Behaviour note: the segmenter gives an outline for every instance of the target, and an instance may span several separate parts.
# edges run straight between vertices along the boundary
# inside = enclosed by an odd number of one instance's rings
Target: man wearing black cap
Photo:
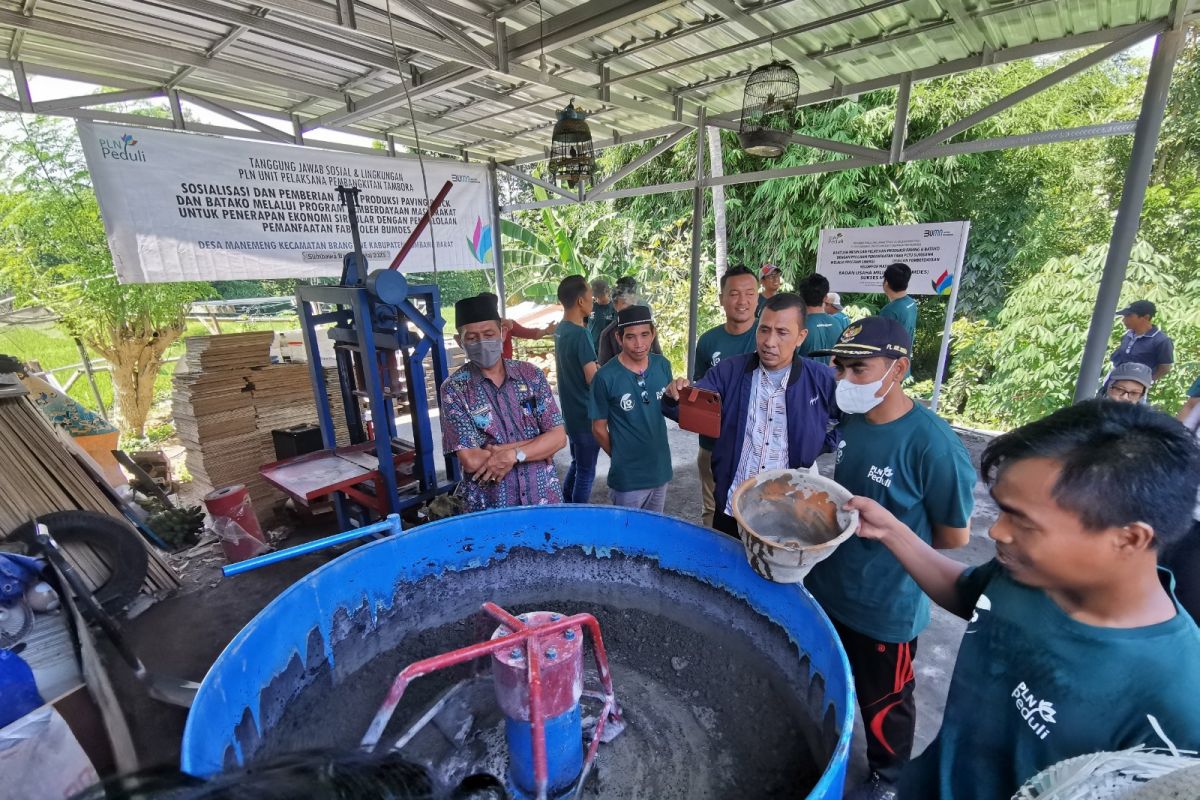
[[[1114,367],[1127,362],[1136,362],[1144,364],[1151,369],[1154,382],[1159,380],[1171,370],[1174,359],[1174,342],[1151,321],[1157,310],[1153,302],[1146,300],[1137,300],[1117,312],[1117,316],[1121,316],[1127,330],[1110,359]]]
[[[673,475],[670,451],[661,397],[672,378],[670,364],[665,357],[651,352],[656,332],[650,309],[645,306],[630,306],[618,312],[616,324],[620,335],[621,351],[616,357],[600,368],[593,379],[590,412],[593,434],[611,459],[608,481],[612,504],[661,512],[665,505],[666,488]]]
[[[530,363],[502,358],[503,334],[497,304],[492,297],[481,295],[458,301],[455,306],[457,332],[456,340],[466,353],[469,362],[454,372],[441,387],[440,415],[445,453],[456,453],[463,468],[468,512],[501,507],[562,503],[562,491],[551,459],[566,443],[563,417],[543,372]]]
[[[708,370],[695,386],[719,393],[722,403],[720,434],[712,449],[715,509],[712,528],[736,537],[739,531],[730,506],[733,492],[742,482],[769,469],[809,467],[822,452],[831,451],[837,440],[828,425],[834,413],[834,381],[832,369],[797,354],[806,334],[805,301],[796,294],[778,293],[765,303],[755,329],[755,352],[725,358]],[[677,417],[679,392],[690,384],[682,377],[669,386],[664,406],[669,417]]]
[[[612,301],[613,314],[612,321],[601,332],[596,346],[599,365],[603,366],[615,357],[621,350],[621,336],[615,315],[621,310],[639,304],[638,286],[635,279],[631,276],[624,276],[617,280],[615,292]],[[662,355],[662,350],[656,337],[652,345],[651,353]]]
[[[869,317],[852,324],[833,348],[812,355],[831,355],[837,376],[836,397],[842,416],[834,479],[855,495],[875,500],[935,548],[956,548],[967,544],[976,475],[965,447],[944,420],[907,396],[901,385],[910,363],[911,339],[902,324],[891,318]],[[911,756],[915,728],[914,663],[918,634],[929,621],[929,599],[887,548],[878,542],[852,537],[816,566],[803,582],[831,618],[849,657],[866,732],[870,781],[846,797],[885,800],[896,797],[894,786],[901,769]]]

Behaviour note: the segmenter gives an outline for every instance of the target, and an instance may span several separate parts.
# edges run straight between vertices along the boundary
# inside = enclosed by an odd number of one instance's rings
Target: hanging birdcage
[[[750,155],[774,158],[780,156],[787,147],[791,134],[791,115],[796,105],[799,92],[799,81],[795,71],[787,62],[775,61],[769,64],[756,68],[747,79],[744,90],[741,119],[738,136],[743,150]]]
[[[551,181],[560,181],[573,188],[579,185],[581,181],[593,181],[596,167],[591,132],[586,120],[586,114],[573,106],[573,99],[557,116],[557,120],[552,133],[552,147],[549,165]]]

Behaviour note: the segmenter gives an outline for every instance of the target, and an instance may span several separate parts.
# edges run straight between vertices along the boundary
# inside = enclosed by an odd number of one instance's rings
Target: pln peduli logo
[[[934,291],[937,295],[945,296],[950,294],[953,284],[953,277],[948,271],[944,271],[936,280],[931,280],[931,284]]]
[[[101,149],[101,154],[104,159],[118,160],[132,162],[144,162],[148,159],[144,151],[136,149],[138,142],[131,133],[126,133],[116,139],[98,138]]]
[[[477,216],[477,220],[472,237],[468,241],[473,256],[481,265],[490,263],[493,244],[492,239],[492,229],[491,225],[484,226],[481,218]]]

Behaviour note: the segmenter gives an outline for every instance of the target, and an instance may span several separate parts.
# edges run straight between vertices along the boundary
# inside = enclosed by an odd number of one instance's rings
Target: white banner
[[[820,233],[816,271],[829,279],[831,291],[840,292],[883,293],[883,271],[889,264],[901,262],[913,269],[908,293],[920,295],[949,295],[963,261],[970,222],[960,222],[853,228],[826,229]]]
[[[428,206],[418,160],[349,154],[296,146],[79,121],[78,131],[98,198],[118,276],[122,282],[204,281],[341,275],[343,255],[353,250],[348,217],[336,194],[338,185],[360,188],[358,216],[363,249],[372,269],[388,266]],[[434,198],[448,179],[454,184],[432,223],[438,270],[490,268],[492,235],[487,170],[481,165],[426,157],[425,170],[429,196]],[[433,245],[427,228],[400,267],[402,272],[433,271]]]

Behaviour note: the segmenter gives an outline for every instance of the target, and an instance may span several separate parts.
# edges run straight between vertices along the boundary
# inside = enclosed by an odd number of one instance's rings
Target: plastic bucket
[[[230,563],[235,563],[262,553],[266,548],[266,542],[246,487],[240,484],[215,490],[202,498],[206,508],[213,521],[213,525],[219,536],[225,556]]]

